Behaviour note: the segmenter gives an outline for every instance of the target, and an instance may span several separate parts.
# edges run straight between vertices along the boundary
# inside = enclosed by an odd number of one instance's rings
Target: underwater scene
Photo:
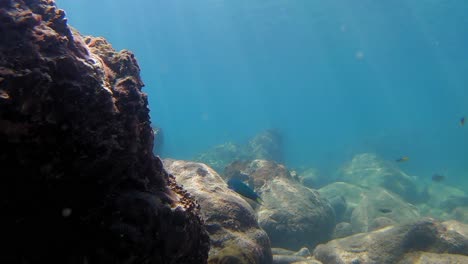
[[[127,1],[117,0],[0,0],[0,144],[4,146],[0,158],[6,181],[0,188],[7,255],[0,256],[1,263],[78,263],[345,264],[468,263],[468,77],[468,1],[427,0],[423,1],[401,0],[294,0],[152,0]]]

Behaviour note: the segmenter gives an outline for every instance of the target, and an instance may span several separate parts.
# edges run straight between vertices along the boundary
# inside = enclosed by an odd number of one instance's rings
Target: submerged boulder
[[[2,181],[0,186],[2,241],[0,263],[206,263],[210,241],[198,215],[197,205],[173,180],[163,169],[161,161],[152,155],[153,139],[146,95],[140,91],[143,85],[140,78],[138,65],[133,54],[128,51],[117,52],[102,38],[83,37],[68,27],[64,11],[57,9],[52,0],[0,1],[0,162]]]
[[[333,209],[327,200],[321,197],[317,191],[307,188],[291,177],[288,170],[283,166],[272,161],[260,160],[254,160],[254,161],[235,164],[237,170],[239,170],[248,177],[245,181],[250,183],[260,195],[264,202],[258,210],[258,220],[260,225],[268,234],[273,246],[291,249],[297,249],[304,246],[313,247],[318,243],[326,241],[331,237],[335,224],[335,215]],[[235,170],[227,169],[233,174]]]
[[[396,195],[382,188],[375,188],[365,193],[359,204],[353,211],[351,217],[351,222],[354,232],[367,232],[371,230],[396,223],[402,224],[415,221],[420,218],[419,210],[414,206],[404,201]]]
[[[468,226],[455,221],[441,222],[430,219],[424,219],[408,224],[389,227],[381,229],[368,233],[362,233],[328,242],[328,243],[317,246],[314,251],[315,258],[325,264],[342,264],[349,263],[372,264],[411,263],[416,262],[406,262],[411,259],[437,259],[441,262],[420,262],[423,263],[453,263],[446,261],[453,259],[464,260],[466,257],[459,257],[451,254],[468,255]],[[437,255],[426,254],[428,253],[436,253]]]
[[[296,252],[280,248],[272,248],[273,258],[273,264],[320,264],[322,263],[314,259],[310,252],[308,248],[304,247],[298,251]]]
[[[413,178],[402,171],[392,163],[383,161],[374,154],[370,153],[363,153],[355,156],[348,164],[344,166],[340,173],[340,180],[364,187],[370,188],[375,187],[381,187],[393,192],[410,202],[419,202],[421,198],[421,190],[418,189],[415,181]]]
[[[224,181],[214,170],[202,163],[165,159],[164,162],[165,168],[176,177],[177,182],[190,192],[200,205],[201,210],[210,238],[212,247],[209,253],[209,264],[226,263],[267,264],[272,263],[272,258],[269,239],[266,233],[258,225],[255,212],[249,204],[237,193],[229,189]]]
[[[346,205],[345,206],[345,211],[341,212],[340,208],[336,209],[334,208],[336,213],[337,221],[351,222],[351,215],[353,211],[359,204],[365,195],[368,189],[363,188],[349,183],[341,182],[336,182],[325,186],[318,190],[322,197],[326,198],[330,201],[335,202],[335,208],[337,205],[341,207],[341,203],[340,200],[344,200]]]

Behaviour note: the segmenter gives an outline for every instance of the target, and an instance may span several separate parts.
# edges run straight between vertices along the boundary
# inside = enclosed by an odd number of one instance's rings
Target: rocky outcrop
[[[221,177],[212,169],[204,164],[199,163],[166,159],[164,162],[166,169],[176,177],[177,182],[183,185],[194,197],[199,203],[201,207],[201,212],[205,220],[211,241],[212,248],[209,253],[209,264],[226,263],[265,264],[272,263],[272,258],[269,239],[266,233],[258,225],[255,211],[251,207],[240,195],[229,189]]]
[[[239,162],[235,164],[235,169],[227,167],[226,171],[229,171],[230,175],[236,175],[234,171],[238,170],[246,177],[245,181],[250,183],[261,196],[264,202],[258,210],[258,220],[260,225],[268,234],[273,246],[278,247],[292,249],[296,249],[306,246],[313,248],[318,243],[326,241],[331,237],[335,224],[335,215],[333,209],[327,200],[321,197],[317,191],[307,188],[291,177],[288,170],[284,166],[271,161],[261,160],[255,160],[251,162]]]
[[[317,246],[314,252],[315,258],[325,264],[345,264],[349,263],[372,264],[411,263],[417,263],[407,261],[418,259],[425,259],[428,261],[420,263],[453,263],[446,261],[451,259],[464,260],[468,254],[468,226],[455,221],[440,222],[430,219],[425,219],[409,224],[389,227],[368,233],[361,233],[348,237],[331,241],[326,244]],[[438,260],[441,262],[431,261],[426,259]],[[461,255],[465,256],[456,256],[456,254]]]
[[[0,164],[2,180],[0,187],[0,202],[3,250],[0,259],[1,263],[206,263],[209,246],[208,236],[197,214],[197,205],[164,171],[161,162],[152,155],[153,135],[150,126],[146,95],[141,92],[143,84],[139,76],[139,68],[133,54],[128,51],[117,52],[102,38],[82,37],[68,27],[64,11],[57,9],[52,0],[0,0]]]

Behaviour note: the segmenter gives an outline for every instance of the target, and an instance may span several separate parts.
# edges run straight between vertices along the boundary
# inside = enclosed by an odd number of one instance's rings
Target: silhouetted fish
[[[465,117],[462,117],[460,120],[460,126],[463,126],[465,123]]]
[[[432,181],[436,182],[440,182],[444,180],[445,178],[445,176],[438,174],[434,174],[432,177]]]
[[[409,157],[408,156],[404,156],[402,157],[401,157],[397,159],[396,158],[396,162],[404,162],[409,160]]]
[[[234,191],[245,197],[250,199],[260,204],[263,202],[263,201],[258,194],[243,182],[239,179],[235,178],[232,178],[228,180],[228,187]]]
[[[391,209],[383,208],[379,208],[378,210],[383,213],[389,213],[393,211]]]

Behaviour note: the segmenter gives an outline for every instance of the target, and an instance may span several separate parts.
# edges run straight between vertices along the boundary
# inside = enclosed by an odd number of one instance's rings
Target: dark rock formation
[[[1,263],[206,263],[209,246],[208,237],[197,214],[197,204],[164,172],[161,162],[152,155],[153,134],[150,126],[146,95],[141,92],[142,82],[139,76],[139,68],[132,53],[125,51],[117,52],[102,38],[83,38],[67,26],[64,12],[56,8],[52,0],[0,0],[0,166],[2,179],[0,198],[2,245]]]
[[[177,160],[165,159],[164,162],[166,168],[175,176],[178,183],[183,184],[185,188],[189,191],[200,204],[201,208],[201,212],[205,218],[207,229],[209,233],[212,247],[209,253],[209,264],[235,263],[252,264],[268,264],[272,263],[272,258],[269,239],[265,231],[260,228],[257,222],[255,212],[249,204],[237,193],[230,190],[220,176],[212,169],[204,164]]]

